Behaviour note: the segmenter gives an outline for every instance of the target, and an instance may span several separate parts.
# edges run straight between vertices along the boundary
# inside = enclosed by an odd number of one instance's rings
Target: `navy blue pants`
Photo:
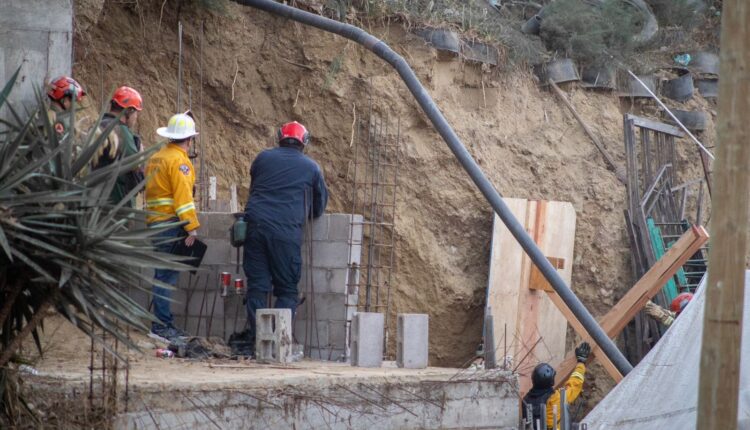
[[[152,329],[158,329],[160,326],[173,327],[173,316],[171,312],[170,299],[172,294],[171,290],[154,285],[152,287],[152,297],[154,314],[161,323],[152,322]],[[176,242],[168,240],[178,237],[183,237],[187,235],[182,226],[162,231],[154,236],[152,240],[157,251],[167,253],[172,253]],[[167,269],[155,269],[154,279],[176,287],[179,277],[179,272]],[[167,221],[150,224],[149,227],[158,227],[160,224],[179,221],[176,219]]]
[[[293,317],[298,303],[298,284],[300,280],[302,263],[301,254],[301,245],[298,241],[278,235],[268,229],[261,226],[249,224],[244,246],[243,267],[247,280],[247,295],[246,299],[247,325],[254,336],[255,330],[256,310],[268,308],[268,293],[272,293],[276,299],[274,308],[290,308]]]

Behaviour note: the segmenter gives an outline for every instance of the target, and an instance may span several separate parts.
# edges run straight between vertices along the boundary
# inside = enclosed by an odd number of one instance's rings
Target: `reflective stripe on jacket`
[[[195,175],[192,163],[188,157],[186,150],[175,144],[169,143],[152,157],[149,161],[146,168],[146,177],[151,176],[146,186],[145,201],[147,210],[157,214],[150,214],[147,219],[148,223],[164,221],[177,217],[182,221],[188,221],[184,228],[187,232],[197,229],[200,225],[197,218],[197,212],[193,198],[193,189],[195,182]]]
[[[569,405],[573,403],[578,397],[582,391],[586,369],[584,363],[578,363],[575,369],[565,384],[566,396],[566,403]],[[547,426],[548,429],[558,429],[561,416],[560,395],[560,390],[555,390],[553,394],[548,399],[546,404]],[[556,408],[557,412],[557,422],[553,427],[553,408]]]

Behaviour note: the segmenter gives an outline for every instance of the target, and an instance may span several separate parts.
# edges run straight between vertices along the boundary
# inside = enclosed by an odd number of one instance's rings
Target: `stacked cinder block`
[[[256,358],[259,363],[287,363],[291,361],[292,355],[292,318],[290,309],[259,309],[256,314]]]
[[[299,290],[306,300],[299,308],[295,318],[294,335],[296,343],[304,344],[306,332],[308,345],[312,347],[311,357],[315,359],[340,360],[348,356],[349,326],[352,317],[356,310],[358,295],[356,284],[359,274],[362,234],[362,216],[343,214],[326,214],[313,221],[311,228],[312,259],[308,262],[308,251],[303,244],[303,267]],[[200,227],[199,236],[208,246],[201,268],[195,274],[181,273],[176,290],[171,293],[173,298],[172,311],[175,316],[175,324],[193,335],[229,337],[234,331],[242,331],[246,324],[246,314],[242,301],[245,291],[240,296],[235,293],[233,280],[237,278],[245,279],[240,253],[240,264],[238,269],[236,249],[229,244],[229,230],[234,221],[232,213],[209,212],[199,214]],[[232,273],[232,281],[226,297],[221,297],[220,272]],[[144,306],[148,306],[149,295],[140,291],[131,291],[131,296]],[[315,324],[309,324],[309,316],[315,317]]]
[[[299,288],[306,301],[299,307],[295,320],[295,338],[298,343],[307,345],[312,359],[339,361],[348,357],[349,327],[358,302],[358,291],[356,285],[359,274],[362,234],[362,216],[346,214],[327,214],[313,221],[311,231],[312,254],[308,262],[308,251],[303,249],[303,269]]]

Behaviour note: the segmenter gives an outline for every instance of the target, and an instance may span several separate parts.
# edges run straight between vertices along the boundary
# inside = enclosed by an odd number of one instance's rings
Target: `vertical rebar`
[[[181,95],[182,73],[182,26],[181,22],[178,22],[178,68],[177,95],[177,99],[176,112],[181,112]]]
[[[200,174],[199,177],[199,185],[200,197],[199,202],[201,211],[202,209],[203,211],[207,203],[206,190],[206,180],[205,157],[203,150],[203,140],[206,133],[205,127],[203,105],[204,84],[203,79],[203,61],[204,39],[204,22],[202,19],[200,27],[200,40],[199,63],[199,70],[200,92],[199,97],[200,133],[197,138]]]

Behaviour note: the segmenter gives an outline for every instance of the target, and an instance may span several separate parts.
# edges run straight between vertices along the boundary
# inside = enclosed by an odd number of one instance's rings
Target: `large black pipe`
[[[393,66],[397,71],[423,110],[458,160],[506,226],[553,288],[582,324],[591,337],[624,376],[632,370],[631,365],[568,286],[502,200],[501,196],[482,171],[460,140],[405,60],[382,41],[357,27],[310,13],[270,0],[233,0],[240,4],[252,7],[339,35],[362,45]]]

